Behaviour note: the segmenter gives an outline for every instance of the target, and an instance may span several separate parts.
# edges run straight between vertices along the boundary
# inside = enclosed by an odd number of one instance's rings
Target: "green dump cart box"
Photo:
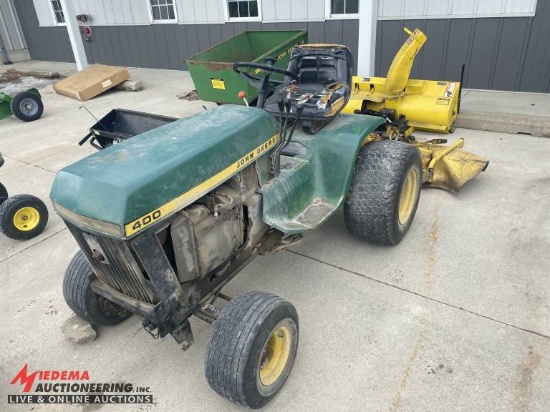
[[[233,71],[233,62],[251,62],[264,63],[266,58],[270,56],[276,59],[275,66],[286,69],[288,65],[291,48],[296,45],[307,43],[307,31],[299,30],[290,30],[286,31],[246,31],[229,39],[186,60],[187,67],[193,80],[200,99],[220,103],[244,104],[238,97],[239,91],[245,91],[249,102],[257,99],[257,91]]]

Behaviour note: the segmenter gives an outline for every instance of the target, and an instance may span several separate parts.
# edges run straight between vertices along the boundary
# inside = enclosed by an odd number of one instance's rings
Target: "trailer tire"
[[[32,195],[20,194],[7,199],[0,204],[0,231],[10,238],[17,240],[28,240],[40,234],[44,229],[48,220],[48,210],[45,204],[38,198]]]
[[[65,301],[76,315],[93,325],[111,326],[119,323],[129,316],[129,313],[117,305],[94,293],[90,286],[90,279],[94,274],[89,262],[81,251],[78,251],[68,265],[63,281],[63,293]]]
[[[205,374],[210,385],[218,394],[234,403],[254,409],[262,407],[279,392],[291,371],[296,354],[298,343],[298,316],[293,304],[277,296],[261,292],[246,292],[238,295],[229,302],[214,325],[205,359]]]
[[[43,113],[44,107],[41,98],[32,92],[27,91],[18,94],[13,98],[10,105],[13,113],[16,117],[23,121],[30,122],[39,119]]]
[[[378,245],[396,245],[401,241],[409,229],[415,215],[419,200],[422,181],[422,167],[420,151],[415,147],[402,142],[384,140],[370,143],[362,148],[358,157],[347,198],[344,204],[344,216],[347,229],[354,235],[370,243]]]

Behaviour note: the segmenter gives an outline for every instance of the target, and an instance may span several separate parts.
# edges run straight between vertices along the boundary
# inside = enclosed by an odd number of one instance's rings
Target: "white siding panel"
[[[533,13],[535,12],[536,4],[536,0],[525,0],[521,1],[515,0],[509,0],[505,2],[505,13],[522,13],[526,12]]]
[[[213,23],[220,23],[224,22],[224,18],[223,7],[224,3],[217,0],[206,0],[207,5],[207,16],[208,22]]]
[[[275,0],[276,21],[277,20],[281,20],[285,21],[292,20],[291,11],[290,0]]]
[[[453,1],[430,0],[426,0],[425,14],[432,15],[446,15],[450,13],[451,4]]]
[[[224,21],[223,7],[225,6],[225,0],[176,0],[177,10],[179,22],[188,24],[197,23],[223,23]]]
[[[265,21],[273,21],[277,20],[275,2],[273,1],[263,1],[262,4],[262,19]]]
[[[308,17],[308,1],[306,0],[292,0],[291,5],[291,10],[292,20],[306,20]]]
[[[534,15],[536,7],[537,0],[380,0],[379,11],[379,18],[383,20],[388,19],[417,18],[443,18],[500,17],[513,16]]]
[[[501,13],[501,9],[502,3],[506,0],[482,0],[484,1],[479,1],[478,4],[477,13],[484,14],[496,14]]]
[[[33,1],[39,22],[39,26],[56,26],[54,19],[52,11],[48,0],[33,0]]]
[[[403,15],[403,11],[404,3],[402,0],[380,0],[379,7],[379,17],[383,17],[398,16]]]
[[[404,15],[407,16],[414,16],[425,15],[425,0],[409,0],[405,2],[404,3]]]
[[[178,19],[180,23],[191,23],[196,20],[195,15],[195,10],[193,0],[176,0],[176,5],[178,12]]]
[[[285,22],[293,21],[324,20],[325,16],[325,0],[262,0],[262,20],[266,22],[274,22],[278,21]]]
[[[126,16],[125,16],[122,5],[119,0],[111,0],[111,1],[113,8],[113,17],[112,15],[115,24],[126,24],[133,23],[133,19],[132,17],[132,21],[128,22],[125,21]]]
[[[206,22],[208,21],[207,14],[207,7],[209,6],[206,1],[196,0],[193,1],[194,4],[195,16],[195,22]]]
[[[451,14],[456,15],[468,15],[473,14],[475,10],[476,4],[479,0],[453,0],[452,5]]]
[[[324,19],[325,15],[325,4],[324,0],[308,0],[307,9],[307,18],[310,20],[317,20]]]

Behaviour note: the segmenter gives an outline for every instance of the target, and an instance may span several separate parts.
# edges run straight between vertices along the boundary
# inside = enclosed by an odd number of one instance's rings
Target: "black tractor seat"
[[[268,98],[265,104],[265,110],[276,116],[280,116],[279,101],[289,99],[292,107],[291,112],[301,107],[303,111],[300,117],[303,120],[329,120],[338,114],[342,110],[349,100],[353,63],[353,56],[347,47],[340,45],[320,44],[318,45],[305,45],[297,46],[293,49],[287,71],[294,73],[298,76],[298,81],[287,76]]]

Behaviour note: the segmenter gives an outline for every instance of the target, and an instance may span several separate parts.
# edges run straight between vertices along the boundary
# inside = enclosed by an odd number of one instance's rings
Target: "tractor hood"
[[[56,175],[50,195],[56,210],[63,218],[81,226],[112,235],[129,237],[198,199],[260,156],[269,152],[279,140],[277,123],[267,112],[256,108],[239,106],[222,106],[217,108],[162,126],[102,150],[63,169]]]

